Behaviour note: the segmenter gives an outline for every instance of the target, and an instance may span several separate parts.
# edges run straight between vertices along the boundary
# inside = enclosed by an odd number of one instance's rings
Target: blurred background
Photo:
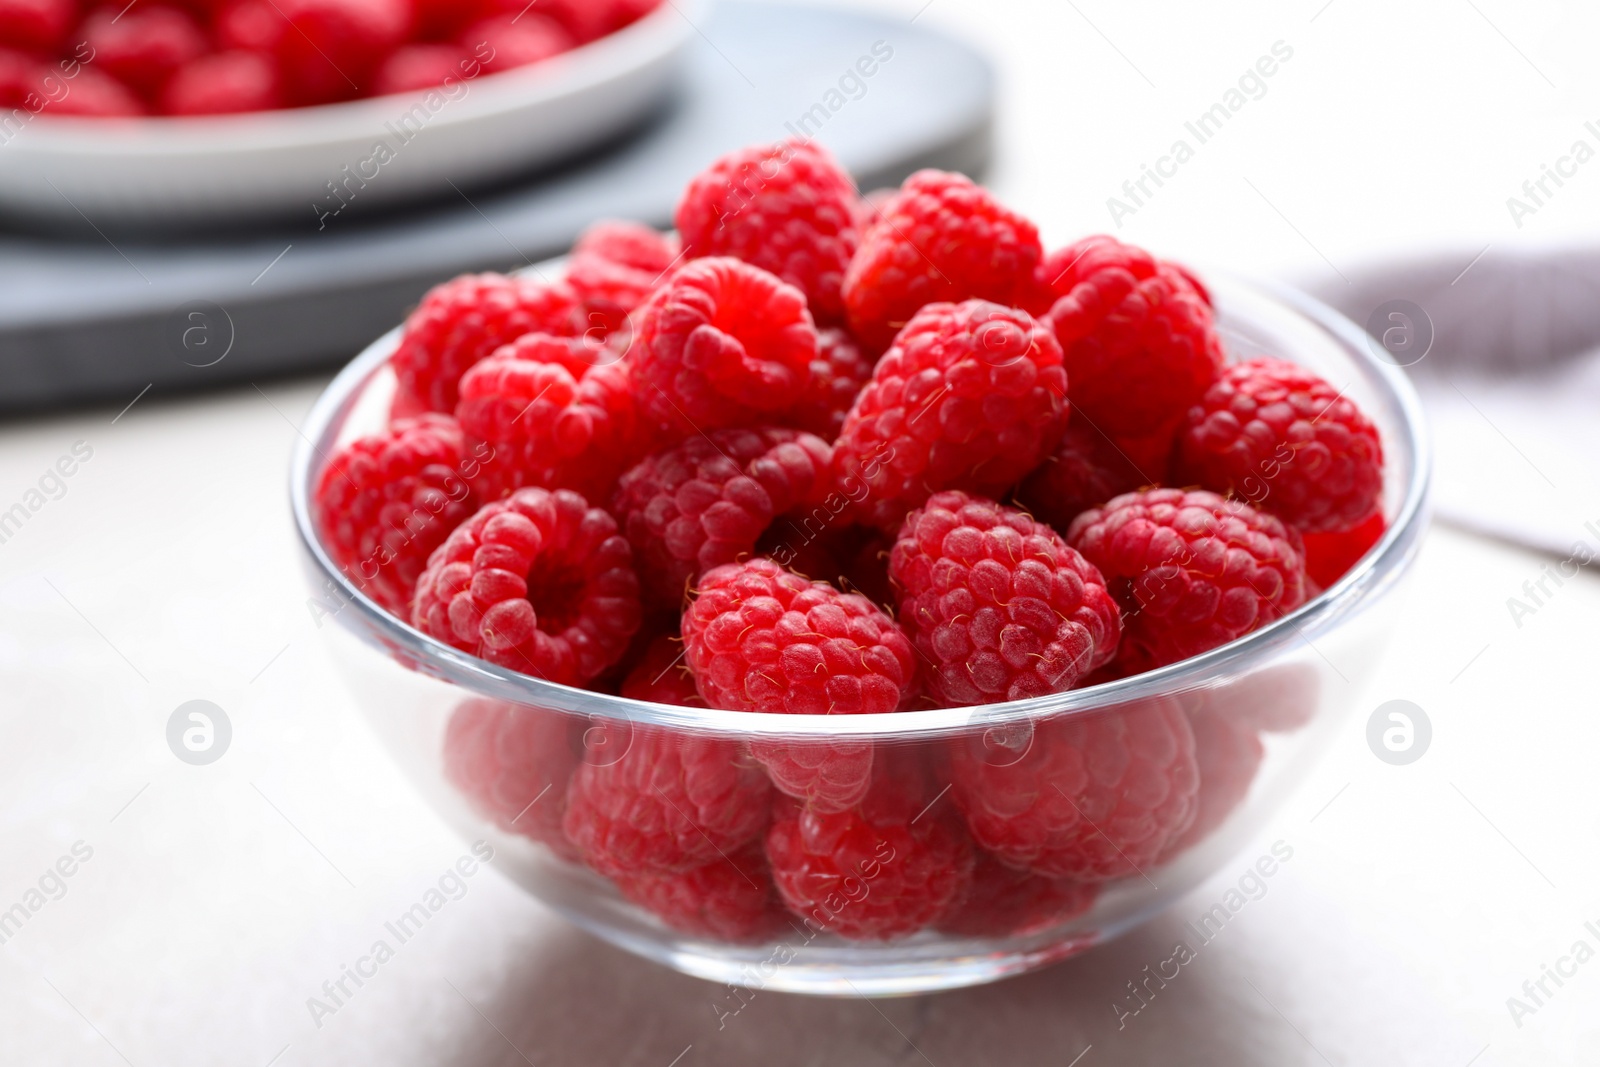
[[[638,1064],[970,1062],[1272,1064],[1600,1064],[1600,965],[1580,967],[1527,1015],[1507,1005],[1581,939],[1600,949],[1600,817],[1593,799],[1595,637],[1600,593],[1591,568],[1560,572],[1581,546],[1600,555],[1600,369],[1600,79],[1591,56],[1600,17],[1592,5],[1474,0],[1326,0],[1218,5],[936,0],[823,5],[667,0],[648,39],[605,69],[612,93],[521,89],[528,114],[482,86],[399,154],[396,166],[340,212],[290,164],[335,173],[283,130],[244,126],[231,163],[227,133],[177,151],[137,139],[53,131],[46,113],[0,143],[0,513],[21,502],[27,520],[0,530],[0,908],[22,898],[63,855],[78,858],[64,889],[0,944],[0,1062],[23,1064]],[[1425,398],[1438,444],[1435,524],[1413,578],[1385,669],[1315,775],[1235,867],[1286,841],[1295,857],[1248,910],[1136,1018],[1120,1021],[1112,1004],[1238,876],[1224,875],[1148,926],[1050,970],[977,990],[876,1002],[761,995],[723,1028],[712,1005],[725,990],[630,958],[568,926],[495,875],[481,878],[344,1010],[316,1026],[304,1002],[465,848],[405,785],[354,713],[321,648],[288,519],[286,457],[329,373],[392,324],[428,285],[465,269],[506,269],[558,253],[587,222],[614,213],[664,225],[684,180],[722,150],[783,136],[832,91],[842,100],[816,132],[870,188],[928,164],[972,171],[1041,227],[1047,247],[1103,231],[1195,265],[1300,286],[1381,334],[1394,301],[1428,343],[1403,357]],[[1412,700],[1432,721],[1431,748],[1405,767],[1379,761],[1365,743],[1366,712],[1391,699]],[[214,764],[187,766],[167,746],[172,709],[200,698],[224,710],[232,738]],[[882,41],[894,55],[858,88],[839,79]],[[429,139],[506,149],[480,158],[429,149]]]

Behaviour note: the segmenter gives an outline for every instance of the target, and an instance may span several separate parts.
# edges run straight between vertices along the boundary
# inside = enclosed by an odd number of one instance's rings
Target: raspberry
[[[864,233],[843,281],[843,296],[853,334],[873,353],[884,350],[907,321],[927,304],[977,298],[1015,306],[1032,284],[1032,276],[1042,252],[1033,223],[999,205],[987,191],[962,175],[924,169],[910,176],[895,195],[883,204]]]
[[[825,329],[818,332],[818,355],[812,360],[809,383],[800,402],[786,417],[786,421],[807,430],[828,441],[836,440],[848,414],[860,392],[872,377],[875,361],[867,357],[844,330]]]
[[[270,0],[280,22],[272,47],[292,102],[303,105],[327,103],[359,96],[370,86],[373,74],[384,58],[403,42],[408,32],[411,14],[409,0]]]
[[[840,285],[859,241],[854,216],[857,195],[852,180],[829,152],[818,144],[796,138],[776,144],[747,147],[725,155],[690,181],[676,210],[675,223],[689,257],[732,256],[763,269],[802,291],[818,323],[840,323],[845,318]]]
[[[1178,855],[1211,835],[1246,797],[1263,760],[1264,748],[1256,731],[1241,716],[1201,707],[1190,712],[1189,720],[1195,743],[1196,764],[1199,774],[1196,815],[1188,830],[1169,846],[1165,859]]]
[[[448,81],[461,81],[472,63],[464,49],[456,45],[436,43],[413,43],[401,46],[386,58],[375,73],[372,88],[373,95],[418,92],[442,86]]]
[[[484,45],[488,46],[475,54],[489,56],[482,64],[483,73],[496,73],[539,62],[573,49],[575,43],[570,35],[557,21],[537,13],[527,12],[520,15],[501,16],[477,22],[464,29],[457,39],[467,49],[476,50]]]
[[[1079,418],[1071,418],[1059,445],[1017,490],[1018,501],[1037,517],[1059,531],[1065,531],[1077,514],[1139,487],[1161,482],[1166,466],[1148,476],[1119,445]]]
[[[841,593],[825,583],[813,583],[760,557],[744,563],[717,567],[702,578],[699,592],[682,619],[688,661],[702,695],[711,706],[741,711],[810,714],[890,713],[901,709],[917,694],[912,645],[891,618],[864,597]],[[841,740],[751,742],[751,750],[783,793],[806,800],[819,810],[839,810],[860,800],[867,790],[874,755],[869,741]]]
[[[918,311],[874,369],[873,375],[846,418],[835,447],[835,476],[852,501],[865,496],[858,509],[862,520],[891,533],[908,511],[942,489],[963,489],[998,498],[1043,460],[1057,444],[1067,420],[1067,378],[1061,366],[1061,353],[1049,331],[1023,311],[975,300],[957,304],[932,304]]]
[[[400,412],[444,411],[455,411],[459,378],[475,363],[524,334],[537,331],[561,337],[577,337],[584,326],[576,298],[565,285],[488,273],[463,275],[432,288],[406,320],[402,336],[391,362],[398,380],[395,405]]]
[[[1112,660],[1121,632],[1119,612],[1099,573],[1054,531],[1023,513],[958,491],[938,493],[906,519],[890,557],[890,577],[898,595],[899,615],[919,651],[932,666],[927,682],[929,693],[944,706],[962,706],[1027,698],[1070,689],[1090,671]]]
[[[464,700],[450,717],[444,742],[445,775],[481,814],[499,828],[544,843],[564,859],[577,860],[577,854],[561,830],[568,782],[580,759],[574,719],[553,711],[484,698]]]
[[[632,468],[620,479],[612,508],[639,559],[648,601],[676,610],[681,606],[687,585],[709,569],[747,555],[777,515],[818,502],[827,491],[831,448],[814,436],[790,429],[733,429],[695,437]]]
[[[34,57],[11,48],[0,47],[0,108],[16,109],[25,107],[30,96],[43,99],[38,92],[46,71]]]
[[[433,553],[417,585],[412,607],[412,624],[429,635],[495,663],[562,684],[579,684],[595,677],[621,658],[640,623],[638,586],[626,540],[617,533],[613,518],[572,491],[527,488],[481,508]]]
[[[284,33],[290,29],[283,16],[277,12],[268,0],[232,0],[217,10],[214,22],[214,32],[222,48],[254,51],[272,55]]]
[[[627,751],[610,763],[582,763],[569,784],[564,827],[568,837],[594,868],[608,875],[679,872],[706,865],[756,840],[769,823],[770,787],[759,766],[743,754],[738,742],[635,724]]]
[[[648,645],[644,654],[621,684],[620,695],[626,698],[682,706],[705,706],[705,701],[700,696],[692,673],[684,662],[685,650],[681,641],[668,636],[659,636]]]
[[[1388,527],[1381,510],[1375,510],[1367,519],[1346,530],[1328,533],[1307,533],[1303,535],[1307,572],[1310,579],[1320,590],[1331,587],[1380,541]]]
[[[755,424],[792,406],[807,388],[810,362],[817,354],[816,332],[802,293],[764,271],[729,257],[715,257],[688,262],[640,308],[635,317],[636,341],[631,353],[641,405],[663,430],[679,439],[725,427]]]
[[[282,92],[276,67],[269,59],[258,53],[244,50],[232,50],[202,56],[178,68],[167,82],[162,95],[161,110],[168,115],[226,114],[275,109],[283,106]]]
[[[1204,490],[1148,489],[1118,497],[1079,516],[1068,530],[1067,541],[1100,570],[1124,611],[1125,646],[1155,668],[1200,654],[1235,639],[1300,607],[1307,595],[1304,559],[1298,536],[1276,518]]]
[[[1096,882],[1140,874],[1191,824],[1197,805],[1198,776],[1193,735],[1183,709],[1172,699],[1159,698],[1107,712],[1040,721],[1008,743],[993,745],[990,734],[968,736],[949,747],[954,796],[975,840],[1004,863],[1047,876]]]
[[[772,937],[787,926],[784,910],[775,890],[763,849],[758,845],[684,872],[669,874],[622,874],[616,881],[624,897],[658,916],[668,927],[693,936],[737,943],[759,941]]]
[[[1045,876],[1006,866],[987,853],[979,851],[977,856],[971,884],[966,896],[937,922],[940,932],[963,937],[992,937],[1023,936],[1043,931],[1086,913],[1099,895],[1098,885]]]
[[[1176,461],[1179,480],[1245,499],[1306,532],[1333,532],[1350,528],[1369,517],[1377,507],[1382,488],[1382,449],[1377,429],[1342,392],[1312,372],[1286,361],[1262,358],[1228,366],[1220,378],[1189,411],[1177,440]]]
[[[479,505],[466,477],[476,468],[476,458],[470,459],[456,420],[446,416],[431,414],[399,421],[385,431],[352,442],[333,457],[319,478],[315,498],[323,539],[335,563],[373,599],[390,612],[405,617],[414,588],[431,554]]]
[[[570,488],[595,501],[608,499],[619,475],[646,449],[626,363],[591,365],[592,355],[581,340],[529,332],[469,368],[460,380],[456,415],[470,443],[492,458],[483,463],[472,485],[482,501],[494,500],[520,487]]]
[[[625,27],[660,6],[661,0],[545,0],[542,4],[549,16],[557,20],[569,30],[579,43],[586,43]]]
[[[43,55],[54,54],[63,43],[76,15],[76,4],[71,0],[0,0],[0,40],[6,47]]]
[[[1107,236],[1090,237],[1050,255],[1039,267],[1039,283],[1056,298],[1046,317],[1063,349],[1075,407],[1113,438],[1169,433],[1219,376],[1223,365],[1223,353],[1209,306],[1180,271],[1157,261],[1147,252]]]
[[[146,99],[156,99],[174,70],[206,53],[207,44],[203,31],[190,15],[174,7],[142,4],[122,11],[107,7],[94,12],[85,19],[80,31],[94,54],[94,63]]]
[[[900,709],[915,693],[915,662],[911,644],[894,621],[864,597],[842,593],[825,583],[813,582],[782,569],[771,559],[759,558],[718,567],[703,575],[698,593],[683,617],[683,636],[700,692],[713,707],[744,711],[807,714],[889,713]]]
[[[1210,714],[1230,717],[1246,725],[1249,729],[1283,733],[1299,730],[1313,719],[1319,705],[1321,688],[1317,671],[1307,664],[1280,664],[1242,677],[1226,685],[1188,696],[1192,714]]]
[[[779,802],[765,843],[775,882],[785,903],[812,927],[853,940],[885,940],[908,936],[936,921],[968,889],[973,863],[972,847],[956,821],[937,805],[937,791],[913,752],[885,750],[886,759],[873,775],[869,790],[859,803],[841,812],[823,812],[786,799]]]
[[[642,304],[664,281],[680,257],[676,240],[642,224],[609,220],[594,223],[577,240],[568,261],[567,281],[587,310],[589,337],[598,329],[602,337],[625,331],[629,314]],[[624,350],[631,342],[631,336],[624,336]]]
[[[145,113],[145,108],[136,95],[112,76],[85,65],[74,79],[65,83],[68,91],[58,99],[47,99],[42,114],[53,116],[77,116],[103,118],[139,116]]]

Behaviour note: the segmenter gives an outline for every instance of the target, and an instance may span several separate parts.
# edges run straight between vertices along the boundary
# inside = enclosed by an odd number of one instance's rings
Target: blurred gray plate
[[[337,214],[321,214],[308,203],[303,224],[225,233],[160,234],[119,231],[88,218],[69,231],[0,234],[0,410],[13,412],[88,401],[130,401],[148,387],[165,391],[197,388],[337,365],[397,322],[428,286],[464,270],[510,268],[563,252],[582,227],[601,217],[625,217],[665,226],[685,181],[718,154],[748,143],[777,140],[797,133],[814,136],[837,154],[865,189],[896,182],[918,167],[933,166],[978,173],[989,157],[994,85],[990,65],[966,45],[906,22],[822,9],[724,1],[699,23],[680,91],[635,135],[568,167],[490,189],[444,183],[434,200],[399,211],[365,210],[358,191]]]

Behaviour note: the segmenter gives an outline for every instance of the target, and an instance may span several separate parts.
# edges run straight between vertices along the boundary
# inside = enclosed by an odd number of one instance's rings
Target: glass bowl
[[[1389,526],[1380,543],[1338,581],[1290,616],[1194,659],[1107,684],[1007,704],[853,717],[755,714],[648,703],[549,683],[488,663],[429,638],[376,606],[341,572],[320,543],[309,502],[323,463],[343,442],[381,427],[394,380],[386,365],[399,329],[376,341],[337,376],[312,410],[292,460],[292,502],[321,628],[369,723],[436,810],[528,893],[605,940],[693,975],[738,986],[821,994],[898,994],[978,984],[1061,960],[1144,922],[1212,874],[1280,808],[1361,694],[1390,631],[1393,589],[1413,561],[1425,528],[1430,462],[1418,400],[1403,373],[1374,354],[1364,333],[1332,311],[1293,291],[1226,278],[1209,279],[1230,360],[1268,353],[1311,367],[1356,401],[1380,428],[1387,462],[1384,507]],[[605,844],[609,877],[583,864],[571,837]],[[803,807],[772,783],[817,799]],[[736,1012],[744,1001],[730,989],[725,1011]]]

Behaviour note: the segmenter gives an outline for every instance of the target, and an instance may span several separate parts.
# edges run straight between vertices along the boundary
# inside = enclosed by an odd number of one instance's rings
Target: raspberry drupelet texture
[[[1058,531],[1065,531],[1078,515],[1089,508],[1146,485],[1158,484],[1164,480],[1166,464],[1142,463],[1118,444],[1080,418],[1070,418],[1060,444],[1018,487],[1017,498],[1032,514]]]
[[[1045,316],[1060,343],[1072,386],[1072,403],[1099,428],[1114,438],[1169,434],[1217,378],[1223,366],[1223,352],[1208,303],[1181,272],[1154,259],[1149,253],[1106,236],[1090,237],[1046,257],[1038,272],[1039,287],[1054,300]]]
[[[819,331],[817,357],[812,360],[809,384],[798,406],[787,414],[784,421],[813,433],[830,442],[836,440],[848,414],[860,392],[872,377],[875,361],[864,354],[852,338],[843,330],[830,328]]]
[[[1136,875],[1157,861],[1169,844],[1187,829],[1195,816],[1199,780],[1193,737],[1187,717],[1175,700],[1161,698],[1089,716],[1040,721],[998,746],[985,734],[954,741],[950,749],[953,795],[976,842],[1007,864],[1043,875],[1095,882]]]
[[[607,351],[593,348],[581,340],[531,332],[504,346],[470,368],[460,379],[456,414],[470,445],[481,445],[493,458],[482,464],[473,484],[480,500],[491,501],[524,486],[573,489],[591,500],[607,501],[621,473],[648,451],[648,436],[634,398],[629,370],[625,362],[592,362]]]
[[[610,515],[572,491],[528,488],[485,506],[454,531],[432,555],[418,583],[412,606],[412,624],[427,634],[489,661],[554,682],[576,685],[594,678],[622,657],[641,619],[638,585],[629,548]]]
[[[207,44],[203,30],[187,12],[170,5],[142,5],[120,11],[108,7],[92,12],[79,28],[83,41],[92,49],[95,64],[148,101],[154,101],[174,70],[204,54]]]
[[[854,940],[886,940],[909,936],[937,920],[968,890],[973,864],[972,845],[946,804],[937,804],[939,789],[921,764],[922,753],[903,749],[883,750],[868,791],[858,803],[842,811],[822,811],[787,798],[778,800],[765,844],[774,879],[784,902],[814,930]]]
[[[936,923],[941,932],[966,937],[996,937],[1025,935],[1048,929],[1087,912],[1098,896],[1099,885],[1046,876],[1007,866],[985,852],[978,850],[971,884],[966,896]]]
[[[471,366],[506,344],[531,331],[562,337],[578,337],[584,328],[580,304],[567,285],[489,273],[460,276],[433,288],[407,318],[399,345],[391,361],[398,381],[394,407],[395,416],[432,411],[453,412],[458,401],[458,380]]]
[[[686,263],[636,311],[634,343],[630,353],[640,405],[663,432],[677,439],[722,428],[763,423],[794,405],[808,387],[811,360],[817,355],[817,333],[801,292],[765,271],[730,257],[711,257]]]
[[[562,826],[568,782],[580,759],[576,719],[557,712],[485,698],[464,700],[451,715],[443,746],[446,777],[466,796],[478,812],[502,830],[542,842],[566,859],[577,860],[577,852],[566,839]]]
[[[1383,455],[1377,427],[1339,389],[1310,371],[1281,359],[1259,358],[1231,365],[1188,413],[1178,437],[1175,472],[1181,481],[1248,501],[1306,532],[1333,533],[1358,525],[1377,509],[1382,489]]]
[[[682,641],[663,634],[652,640],[642,656],[625,677],[620,688],[620,695],[626,698],[682,706],[705,706],[705,701],[700,696],[692,673],[684,661],[685,655]]]
[[[1020,699],[1071,689],[1086,675],[1114,658],[1121,632],[1120,612],[1098,572],[1056,532],[1022,512],[957,491],[937,493],[906,519],[890,557],[890,578],[897,592],[900,619],[925,660],[933,665],[927,673],[927,690],[944,706],[960,706]]]
[[[787,571],[768,558],[717,567],[702,578],[697,596],[683,616],[683,635],[689,664],[702,695],[712,707],[743,711],[802,714],[890,713],[905,707],[917,693],[915,652],[898,625],[866,597],[842,593],[826,583],[813,582]],[[817,810],[839,810],[859,801],[866,791],[874,761],[871,742],[842,738],[825,740],[751,741],[751,749],[783,793],[804,800]]]
[[[666,926],[689,935],[736,943],[758,941],[771,937],[788,927],[784,910],[775,888],[763,849],[757,844],[737,853],[676,874],[622,874],[616,880],[624,897],[655,914]]]
[[[279,16],[271,46],[293,104],[306,105],[349,99],[365,92],[379,63],[403,41],[410,27],[411,5],[405,0],[271,0],[270,8]]]
[[[1025,312],[975,299],[959,304],[931,304],[917,312],[879,362],[846,419],[835,444],[835,478],[843,491],[857,501],[860,519],[892,534],[907,512],[941,489],[961,489],[998,498],[1038,465],[1057,444],[1066,424],[1068,383],[1054,335]]]
[[[915,313],[928,304],[983,299],[1010,306],[1023,304],[1042,253],[1037,230],[1030,221],[998,204],[987,190],[962,175],[926,169],[910,176],[897,193],[878,206],[844,277],[843,296],[852,332],[870,352],[881,352]]]
[[[146,107],[133,91],[105,72],[89,66],[83,66],[71,83],[70,92],[44,104],[44,113],[54,115],[76,115],[90,117],[127,117],[146,113]]]
[[[1308,593],[1300,536],[1274,517],[1207,491],[1157,488],[1126,494],[1079,516],[1069,529],[1066,540],[1100,570],[1123,609],[1124,653],[1148,669],[1187,659],[1233,640],[1300,607]]]
[[[1308,576],[1318,589],[1326,589],[1336,582],[1380,541],[1388,528],[1381,510],[1376,510],[1367,519],[1346,530],[1328,533],[1305,533],[1303,537]]]
[[[776,144],[746,147],[723,156],[690,181],[677,208],[675,223],[689,257],[732,256],[764,269],[803,292],[818,323],[843,322],[842,279],[859,242],[855,218],[857,195],[852,180],[827,150],[816,142],[793,139]]]
[[[586,336],[593,337],[597,328],[606,338],[625,330],[629,314],[641,305],[657,287],[663,284],[680,258],[676,239],[641,224],[610,219],[593,224],[579,237],[568,260],[567,282],[582,302],[588,317]]]
[[[1210,705],[1203,700],[1189,710],[1189,722],[1194,735],[1199,784],[1195,817],[1189,828],[1168,847],[1167,856],[1175,856],[1211,835],[1246,797],[1264,758],[1264,748],[1257,731],[1244,717]]]
[[[283,93],[278,71],[269,58],[257,52],[235,49],[204,55],[178,68],[167,81],[162,91],[161,110],[170,115],[227,114],[274,109],[283,106]]]
[[[708,864],[755,841],[768,825],[771,789],[765,774],[736,741],[635,724],[625,732],[625,752],[606,755],[604,762],[583,761],[570,779],[564,823],[566,834],[591,866],[608,875],[681,872]]]
[[[762,534],[779,515],[820,502],[829,489],[830,447],[816,436],[789,429],[729,429],[691,437],[672,449],[647,459],[627,471],[618,484],[612,508],[639,561],[647,600],[652,604],[678,611],[690,583],[709,569],[749,554]]]
[[[353,441],[333,457],[319,479],[315,496],[318,520],[333,561],[376,602],[395,614],[407,616],[411,596],[432,552],[480,505],[469,483],[482,458],[468,449],[456,420],[446,415],[430,414],[397,421],[385,431]]]

